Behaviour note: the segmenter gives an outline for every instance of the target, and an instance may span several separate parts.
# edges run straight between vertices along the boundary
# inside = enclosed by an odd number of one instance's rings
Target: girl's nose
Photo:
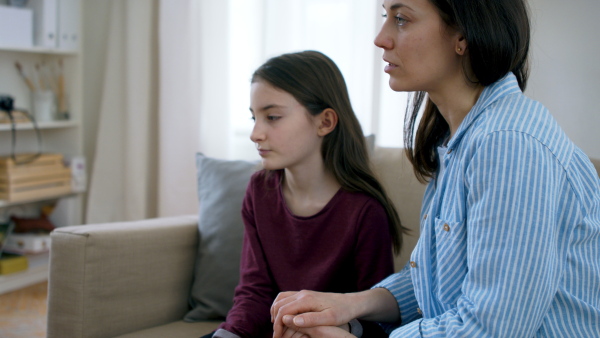
[[[250,135],[250,138],[252,142],[256,143],[260,142],[264,140],[264,134],[261,130],[258,123],[255,123],[255,124]]]

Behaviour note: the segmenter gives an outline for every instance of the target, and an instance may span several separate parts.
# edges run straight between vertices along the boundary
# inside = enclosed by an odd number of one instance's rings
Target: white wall
[[[542,103],[547,107],[570,138],[591,157],[600,159],[600,105],[598,101],[600,97],[600,39],[598,35],[600,31],[600,0],[573,0],[569,1],[549,0],[530,0],[533,31],[531,58],[531,74],[526,94]]]

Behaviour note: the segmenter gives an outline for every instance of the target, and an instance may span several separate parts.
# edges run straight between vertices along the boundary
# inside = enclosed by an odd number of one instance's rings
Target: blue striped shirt
[[[513,74],[509,74],[501,80],[485,88],[477,102],[448,143],[446,151],[439,160],[444,170],[431,181],[426,189],[421,213],[420,238],[406,267],[375,286],[387,288],[395,296],[401,312],[402,326],[392,331],[391,337],[600,337],[600,184],[597,173],[585,154],[571,142],[543,106],[523,95]]]

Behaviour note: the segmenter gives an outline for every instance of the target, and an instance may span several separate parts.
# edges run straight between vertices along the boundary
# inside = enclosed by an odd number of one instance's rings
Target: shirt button
[[[453,150],[451,149],[450,148],[447,152],[447,154],[451,154]]]
[[[448,232],[449,230],[450,232],[450,228],[448,224],[444,224],[443,229]]]
[[[412,268],[416,268],[417,265],[416,262],[412,261],[411,260],[410,265]]]
[[[423,219],[426,220],[428,216],[429,215],[425,214]]]
[[[417,312],[421,315],[423,314],[422,310],[419,308],[417,308]]]

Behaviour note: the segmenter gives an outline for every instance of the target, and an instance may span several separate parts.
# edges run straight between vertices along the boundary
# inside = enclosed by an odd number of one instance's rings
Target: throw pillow
[[[244,228],[241,213],[242,202],[248,182],[251,176],[259,167],[259,162],[221,160],[207,157],[199,152],[196,156],[198,184],[199,212],[199,231],[200,239],[190,299],[191,310],[185,315],[184,320],[189,322],[202,320],[222,318],[226,316],[233,303],[234,290],[239,280],[239,267]]]

